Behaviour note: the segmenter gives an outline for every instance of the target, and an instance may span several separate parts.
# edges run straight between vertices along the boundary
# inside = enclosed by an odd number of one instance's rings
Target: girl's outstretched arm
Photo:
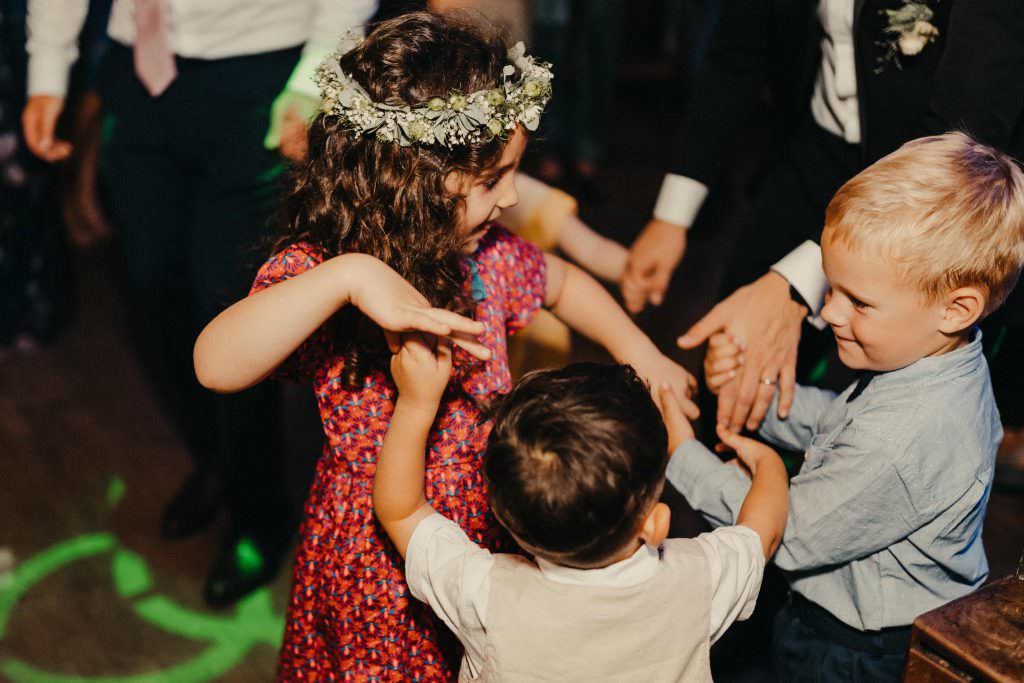
[[[450,338],[478,358],[487,359],[490,352],[474,338],[484,330],[482,324],[446,310],[433,308],[417,290],[383,262],[369,255],[353,253],[335,257],[305,272],[239,301],[224,311],[206,326],[197,340],[194,350],[194,362],[197,379],[207,388],[224,393],[239,391],[262,381],[337,310],[348,304],[353,304],[383,329],[393,352],[398,348],[397,333],[415,330]]]
[[[391,373],[399,392],[395,408],[376,463],[373,496],[375,515],[401,555],[405,557],[408,544],[418,523],[433,511],[425,497],[425,457],[428,436],[450,375],[452,364],[451,348],[446,341],[414,333],[403,336],[401,347],[391,360]]]
[[[544,305],[568,326],[604,347],[619,363],[630,364],[653,388],[668,383],[687,417],[695,419],[700,411],[689,397],[696,388],[696,379],[682,367],[662,354],[655,345],[636,325],[605,289],[593,278],[578,268],[553,255],[545,254],[547,269],[547,282]]]

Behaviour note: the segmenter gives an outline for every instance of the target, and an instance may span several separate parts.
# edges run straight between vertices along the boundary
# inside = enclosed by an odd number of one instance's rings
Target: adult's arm
[[[772,3],[726,0],[721,3],[720,14],[699,76],[690,95],[682,122],[661,132],[674,147],[670,172],[665,176],[650,220],[633,243],[621,287],[627,309],[636,314],[648,303],[661,304],[673,273],[686,251],[686,231],[698,215],[710,185],[727,156],[725,152],[743,120],[747,118],[761,96],[773,47],[774,32],[765,28],[772,25]]]
[[[55,138],[57,121],[63,109],[71,66],[78,57],[78,38],[84,24],[88,9],[88,0],[29,0],[27,19],[28,37],[26,47],[28,54],[28,100],[22,114],[22,126],[27,146],[37,156],[46,161],[52,162],[66,159],[71,153],[71,143]]]
[[[378,6],[377,0],[307,0],[312,6],[306,39],[300,59],[282,92],[272,106],[270,125],[264,140],[264,146],[270,150],[280,146],[283,154],[297,161],[305,156],[305,131],[308,120],[316,113],[319,101],[319,93],[314,80],[315,69],[333,50],[350,50],[364,34],[365,23],[372,17]]]

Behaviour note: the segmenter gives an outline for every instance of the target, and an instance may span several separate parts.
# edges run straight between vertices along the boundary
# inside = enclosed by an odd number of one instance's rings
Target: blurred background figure
[[[276,206],[276,179],[283,163],[275,148],[283,138],[291,140],[316,98],[311,72],[347,29],[359,29],[376,7],[371,0],[223,2],[211,6],[172,0],[114,0],[109,24],[110,44],[101,85],[105,136],[102,153],[118,235],[124,290],[129,300],[140,356],[152,384],[193,458],[193,471],[165,508],[160,531],[168,539],[184,538],[209,526],[223,506],[229,511],[230,529],[207,578],[203,597],[214,607],[228,604],[274,577],[288,548],[296,524],[284,490],[281,461],[279,389],[268,383],[236,396],[214,396],[201,389],[193,375],[190,350],[198,331],[228,303],[244,295],[260,258],[254,250],[271,230],[270,219]],[[26,141],[35,154],[48,162],[65,161],[74,151],[72,144],[56,135],[56,123],[64,108],[69,70],[79,53],[75,44],[87,14],[87,0],[30,0],[28,20],[28,100],[23,117]]]
[[[28,153],[21,134],[20,113],[25,101],[26,54],[23,48],[25,39],[26,0],[1,0],[0,5],[0,354],[10,347],[29,347],[38,339],[49,339],[57,333],[68,312],[65,240],[56,214],[52,209],[56,192],[55,173]]]
[[[621,0],[607,0],[603,2],[583,2],[579,0],[535,0],[532,4],[533,43],[538,56],[559,66],[561,88],[557,97],[553,98],[542,133],[546,141],[535,172],[540,180],[563,187],[585,200],[602,200],[604,191],[598,185],[599,164],[605,156],[610,113],[617,75],[625,3]]]

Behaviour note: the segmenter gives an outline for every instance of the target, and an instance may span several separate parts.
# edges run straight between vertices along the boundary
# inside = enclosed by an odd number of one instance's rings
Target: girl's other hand
[[[632,365],[639,375],[644,378],[651,388],[652,393],[657,401],[658,387],[666,383],[671,389],[679,406],[684,414],[691,420],[697,419],[700,413],[699,408],[689,397],[695,393],[697,386],[696,379],[680,365],[658,351],[654,351],[637,358],[633,358],[623,361]]]
[[[399,399],[413,407],[422,409],[434,414],[437,410],[450,377],[452,366],[452,354],[450,345],[446,339],[413,332],[402,335],[399,349],[391,358],[391,375],[398,389]]]
[[[480,360],[488,360],[491,354],[488,348],[477,339],[485,328],[482,323],[445,309],[431,307],[426,298],[395,271],[379,259],[364,254],[350,254],[345,257],[359,257],[357,262],[350,258],[350,262],[359,264],[352,276],[351,303],[385,331],[390,350],[396,354],[399,349],[398,333],[416,331],[447,338]]]
[[[709,339],[704,362],[705,380],[710,391],[717,395],[721,387],[734,379],[742,367],[744,360],[743,352],[745,347],[738,339],[724,332],[714,333]]]
[[[656,402],[660,411],[668,433],[669,453],[674,452],[678,446],[686,441],[696,438],[692,427],[675,396],[672,387],[667,384],[662,384],[658,389],[655,395]]]

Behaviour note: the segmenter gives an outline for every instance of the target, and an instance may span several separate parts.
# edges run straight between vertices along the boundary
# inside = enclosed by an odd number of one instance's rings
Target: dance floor
[[[184,542],[165,542],[156,534],[161,508],[188,471],[188,458],[143,381],[123,333],[124,309],[112,277],[112,250],[105,246],[75,256],[78,314],[62,336],[49,345],[27,350],[8,350],[0,361],[0,680],[30,683],[259,681],[272,677],[289,580],[285,571],[275,583],[225,611],[211,611],[200,601],[201,586],[223,529],[220,525]],[[628,242],[652,207],[665,159],[664,146],[643,137],[650,131],[666,130],[670,119],[645,107],[616,115],[633,117],[629,126],[618,126],[608,165],[609,203],[585,207],[584,215],[597,229]],[[725,193],[710,210],[721,212],[723,229],[695,237],[667,305],[640,318],[663,349],[711,303],[737,210],[736,194]],[[1010,573],[1024,545],[1023,497],[996,493],[990,503],[985,538],[994,578]],[[310,403],[294,394],[289,402],[290,461],[289,484],[298,505],[317,440],[315,416],[310,422]],[[725,644],[736,656],[719,656],[717,662],[749,662],[749,666],[722,666],[716,680],[768,680],[763,662],[744,649],[744,639],[758,637],[747,632]],[[700,529],[700,521],[680,503],[675,510],[677,532]],[[627,98],[637,102],[656,100],[659,93],[639,91]],[[678,356],[694,371],[700,360],[692,354]],[[580,343],[577,354],[592,358],[596,351]]]

